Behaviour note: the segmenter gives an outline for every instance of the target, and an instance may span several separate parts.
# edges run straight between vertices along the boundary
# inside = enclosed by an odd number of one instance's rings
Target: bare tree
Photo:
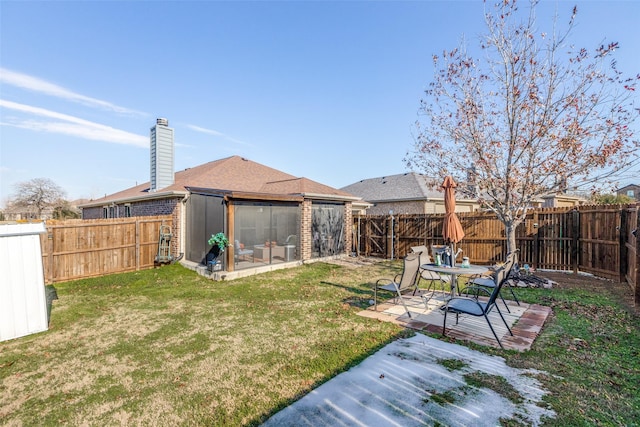
[[[71,204],[68,200],[60,199],[53,205],[53,211],[52,215],[53,219],[63,220],[68,219],[77,219],[81,217],[81,213],[79,209],[71,205]]]
[[[639,142],[630,127],[640,111],[632,105],[639,76],[625,80],[612,57],[618,43],[603,44],[592,52],[570,45],[568,41],[577,11],[574,6],[566,31],[560,32],[554,27],[551,33],[538,32],[534,11],[538,1],[530,1],[530,11],[521,15],[514,0],[498,2],[493,13],[484,11],[487,31],[478,41],[482,59],[467,54],[465,42],[461,47],[433,57],[436,71],[421,103],[415,145],[405,158],[407,166],[441,178],[449,174],[466,185],[459,186],[458,191],[469,197],[477,198],[503,222],[507,238],[507,251],[515,250],[515,229],[525,218],[527,209],[539,196],[564,192],[567,187],[595,182],[638,161]]]
[[[51,180],[46,178],[34,178],[34,179],[16,184],[15,188],[16,194],[10,199],[10,203],[13,208],[21,208],[26,212],[31,214],[36,218],[42,218],[43,211],[47,208],[54,208],[61,204],[61,200],[65,197],[65,191]]]

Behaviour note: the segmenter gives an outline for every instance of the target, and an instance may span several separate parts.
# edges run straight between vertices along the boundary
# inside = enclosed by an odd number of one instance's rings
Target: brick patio
[[[405,296],[404,300],[411,314],[411,319],[400,302],[394,303],[394,298],[378,305],[376,312],[373,306],[357,314],[361,316],[395,323],[404,327],[437,334],[441,334],[444,315],[439,308],[443,304],[447,294],[436,292],[426,305],[421,295],[411,296]],[[511,329],[514,336],[510,336],[497,312],[494,308],[488,316],[505,349],[521,351],[529,350],[542,328],[551,311],[551,307],[523,303],[519,305],[514,301],[507,300],[507,304],[512,313],[508,313],[500,299],[497,304]],[[495,339],[484,317],[479,317],[460,315],[460,322],[456,325],[454,314],[448,314],[447,319],[446,337],[462,341],[470,341],[477,344],[499,348],[499,344]]]

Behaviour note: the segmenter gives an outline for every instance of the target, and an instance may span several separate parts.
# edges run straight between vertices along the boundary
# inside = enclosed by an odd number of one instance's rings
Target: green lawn
[[[395,338],[411,334],[397,326],[357,316],[372,297],[370,283],[381,277],[391,277],[402,268],[400,262],[384,262],[355,269],[331,264],[317,263],[226,282],[212,282],[176,264],[152,270],[57,284],[58,299],[53,305],[49,331],[0,344],[0,425],[155,425],[258,425],[269,416],[322,383],[359,362]],[[640,418],[640,318],[626,311],[614,292],[606,292],[600,282],[596,292],[560,287],[550,290],[518,290],[525,300],[553,306],[554,313],[531,351],[524,354],[474,346],[478,350],[503,356],[514,367],[532,367],[547,372],[539,376],[550,393],[546,400],[559,415],[547,425],[630,425]]]

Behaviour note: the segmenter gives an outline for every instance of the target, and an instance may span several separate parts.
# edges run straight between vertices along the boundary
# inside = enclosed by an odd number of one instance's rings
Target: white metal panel
[[[0,224],[0,341],[11,339],[47,330],[48,326],[47,310],[41,247],[39,234],[47,232],[42,222],[37,224]]]

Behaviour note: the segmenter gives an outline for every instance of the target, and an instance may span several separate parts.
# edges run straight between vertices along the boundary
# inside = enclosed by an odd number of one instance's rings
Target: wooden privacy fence
[[[626,281],[631,284],[634,290],[636,307],[640,307],[640,204],[626,207],[621,227],[621,247],[622,259],[626,261],[626,269],[623,261],[622,268],[625,273]]]
[[[638,291],[638,240],[631,232],[639,227],[638,205],[581,206],[573,208],[547,208],[531,210],[516,230],[516,244],[520,251],[520,264],[526,263],[537,269],[580,271],[615,280],[626,281]],[[443,244],[442,233],[444,214],[425,214],[421,215],[373,216],[354,216],[353,251],[365,256],[400,258],[407,254],[412,246],[424,245],[428,247]],[[490,264],[504,260],[506,253],[506,237],[503,224],[496,218],[494,213],[459,213],[458,215],[466,235],[459,246],[472,263]]]
[[[163,216],[138,217],[114,219],[54,221],[47,221],[46,225],[47,233],[42,235],[43,262],[46,284],[70,280],[149,268],[153,267],[158,248],[160,225],[172,226],[172,216]]]

